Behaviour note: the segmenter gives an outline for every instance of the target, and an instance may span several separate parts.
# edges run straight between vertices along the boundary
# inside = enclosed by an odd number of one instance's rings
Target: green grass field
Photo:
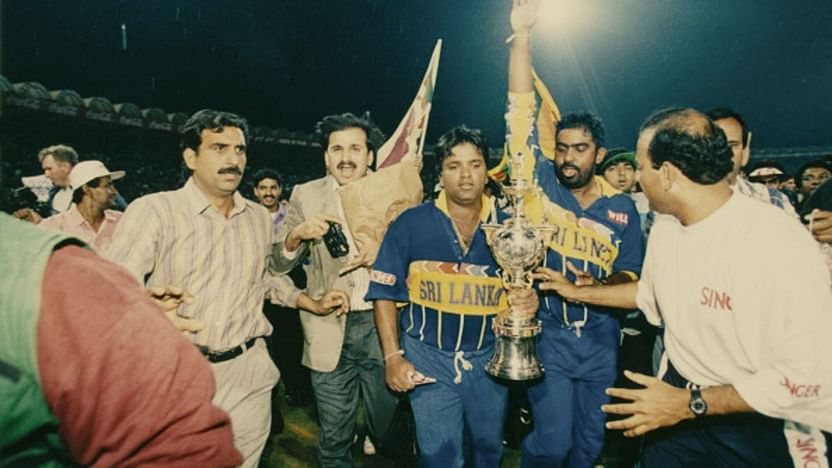
[[[284,419],[285,427],[282,433],[271,436],[260,463],[260,468],[303,468],[314,467],[317,442],[317,426],[314,406],[299,408],[287,406],[282,395],[282,385],[281,383],[279,403]],[[357,427],[359,438],[358,443],[354,445],[352,452],[355,467],[382,468],[396,468],[395,462],[381,455],[365,456],[362,451],[362,442],[366,429],[363,423],[363,416],[359,407]],[[627,448],[623,446],[621,437],[616,434],[608,434],[603,466],[608,468],[629,467],[633,466],[631,456],[626,456]],[[520,451],[505,448],[501,468],[512,468],[520,465]]]
[[[314,467],[317,442],[317,426],[314,406],[299,408],[287,406],[281,393],[279,402],[284,419],[285,427],[282,433],[271,436],[260,463],[260,468],[303,468]],[[392,460],[380,455],[367,456],[363,454],[362,447],[363,436],[366,432],[366,427],[363,423],[363,416],[359,408],[357,428],[359,435],[359,441],[354,446],[352,452],[355,467],[379,468],[395,468],[395,464]],[[501,467],[519,467],[520,455],[519,451],[506,449]]]

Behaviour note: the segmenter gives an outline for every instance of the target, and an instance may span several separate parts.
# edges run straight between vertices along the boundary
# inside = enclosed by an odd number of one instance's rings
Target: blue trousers
[[[591,467],[603,448],[606,415],[599,409],[610,400],[604,390],[614,384],[617,374],[617,362],[620,327],[617,319],[609,316],[593,317],[579,338],[573,330],[566,329],[552,321],[544,321],[537,349],[545,371],[541,381],[530,386],[528,392],[535,428],[524,440],[522,446],[522,466],[548,468],[565,466],[579,468]]]
[[[366,419],[371,438],[376,439],[389,428],[398,399],[386,386],[380,346],[371,311],[352,311],[348,314],[342,351],[336,369],[330,372],[310,371],[317,404],[320,427],[319,432],[318,467],[352,467],[352,459],[350,450],[355,432],[355,416],[360,392],[363,400]]]
[[[507,400],[507,387],[497,381],[485,372],[485,365],[493,353],[493,348],[471,352],[465,352],[462,357],[473,366],[466,370],[461,360],[455,358],[455,353],[441,350],[422,343],[406,334],[402,339],[405,356],[422,374],[437,379],[436,383],[419,385],[409,395],[415,419],[417,439],[420,447],[419,466],[448,468],[463,467],[499,467],[502,454],[503,423]],[[453,383],[456,376],[462,377],[460,383]]]

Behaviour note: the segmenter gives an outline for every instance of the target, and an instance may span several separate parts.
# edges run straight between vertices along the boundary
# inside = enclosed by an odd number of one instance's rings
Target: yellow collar
[[[488,197],[482,194],[482,206],[480,216],[480,221],[484,222],[487,221],[491,213],[491,206],[492,200]],[[436,207],[450,218],[450,214],[448,210],[447,197],[444,188],[439,194],[435,202]]]

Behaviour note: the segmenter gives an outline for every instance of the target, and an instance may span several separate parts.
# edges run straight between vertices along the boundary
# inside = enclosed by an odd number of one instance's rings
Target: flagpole
[[[420,140],[418,149],[416,154],[421,157],[423,156],[423,150],[425,143],[429,121],[429,118],[432,107],[432,100],[428,104],[426,110],[425,122]],[[441,54],[442,38],[438,39],[435,47],[436,61],[436,66],[433,70],[433,75],[430,82],[435,83],[438,72],[439,64],[439,57]],[[430,61],[433,62],[434,58],[433,56]]]

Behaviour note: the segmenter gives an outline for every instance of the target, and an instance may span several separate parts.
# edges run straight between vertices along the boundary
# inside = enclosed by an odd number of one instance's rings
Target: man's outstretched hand
[[[157,305],[162,309],[166,316],[180,331],[197,332],[205,327],[205,323],[197,319],[191,319],[179,316],[176,312],[179,306],[183,304],[193,304],[194,296],[187,291],[179,287],[173,286],[165,287],[146,287],[145,294],[152,298]]]

